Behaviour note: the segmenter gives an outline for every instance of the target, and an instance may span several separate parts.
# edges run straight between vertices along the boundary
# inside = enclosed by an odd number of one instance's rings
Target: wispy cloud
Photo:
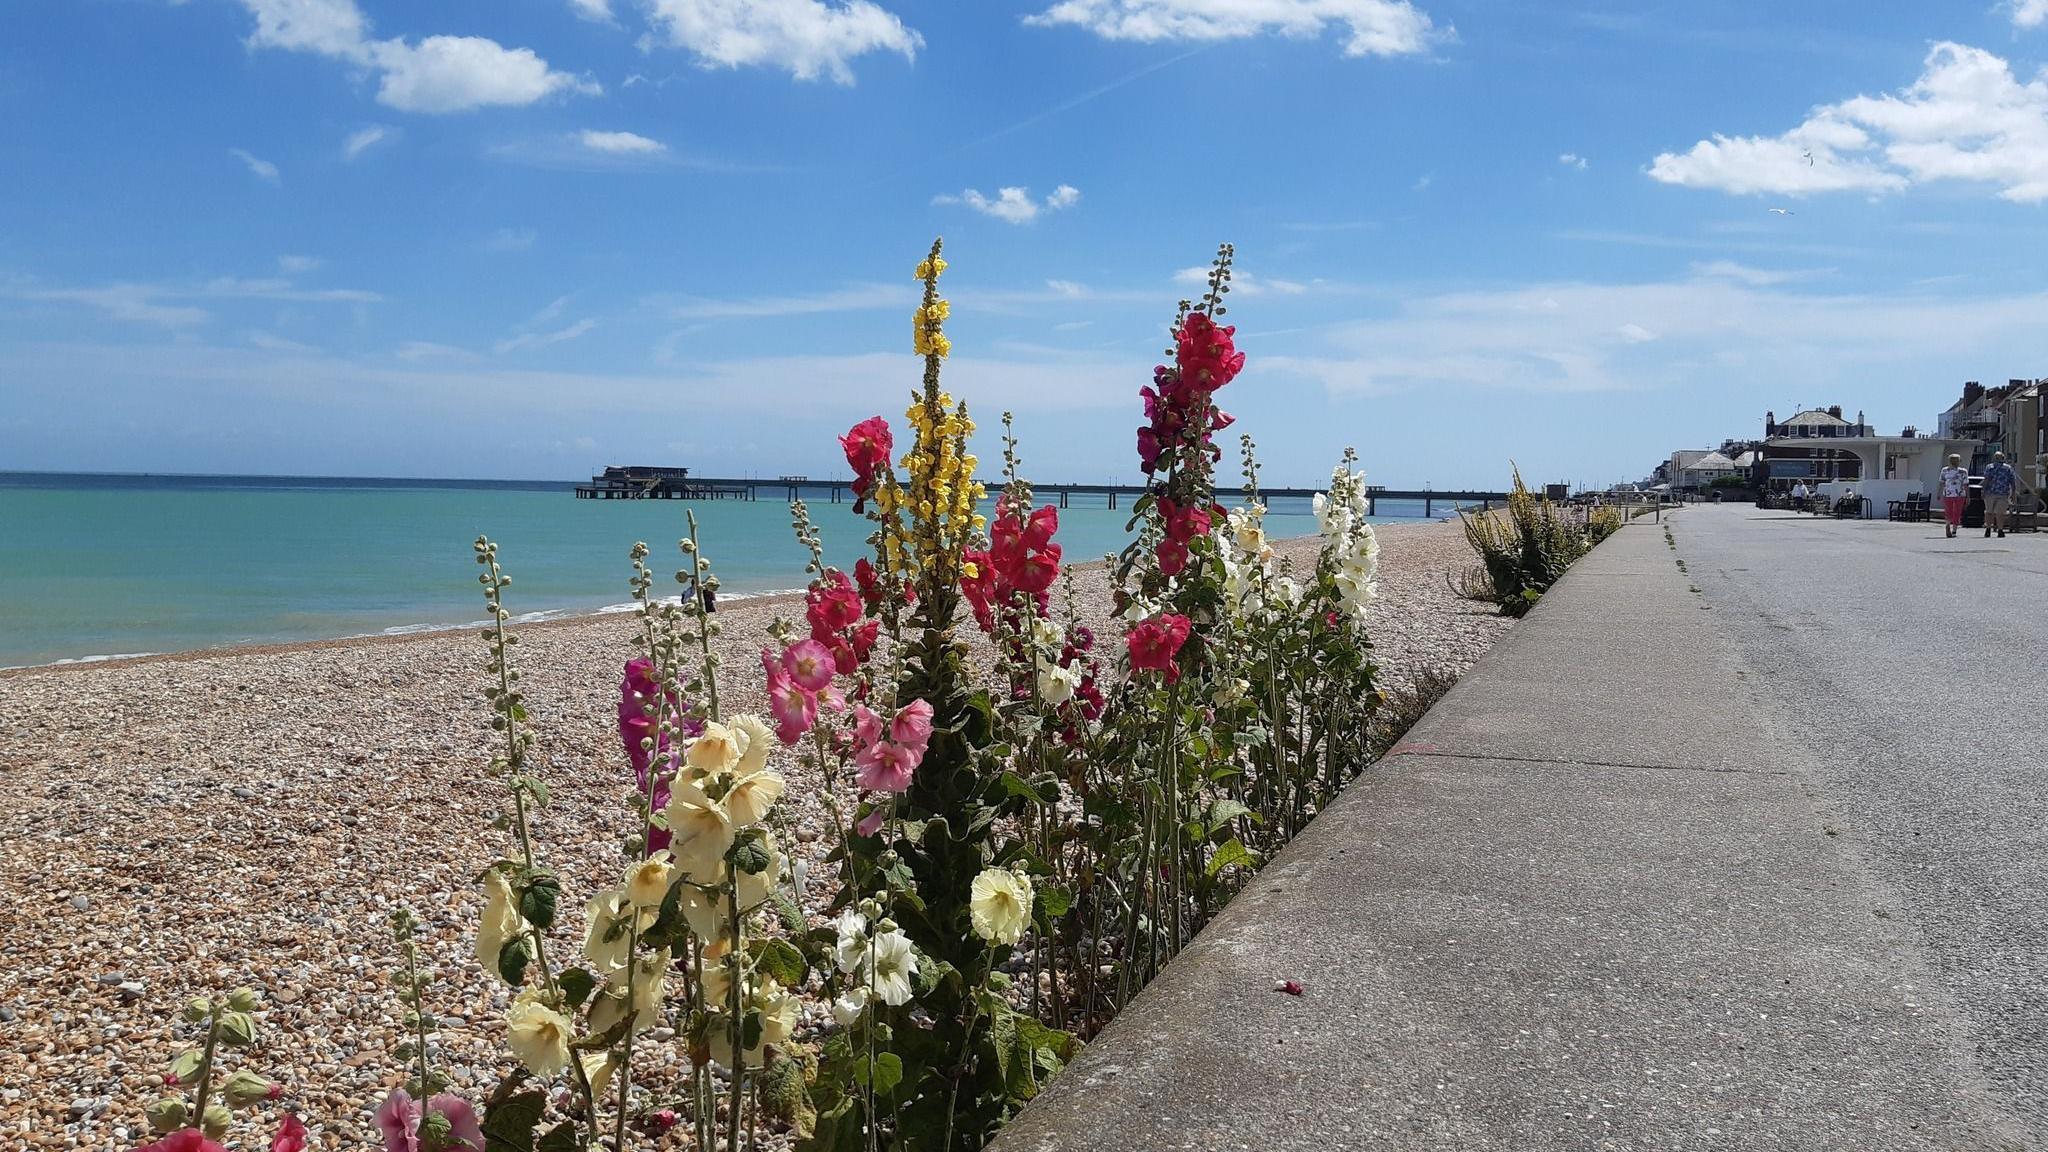
[[[1300,295],[1309,292],[1311,285],[1293,280],[1263,278],[1243,271],[1233,270],[1230,286],[1232,295],[1238,297],[1266,295]],[[1211,270],[1208,266],[1183,268],[1174,275],[1175,284],[1191,287],[1206,287]]]
[[[370,149],[388,140],[395,139],[399,130],[380,124],[373,124],[360,129],[350,134],[344,142],[342,152],[343,158],[348,161],[354,161]]]
[[[272,184],[278,184],[281,179],[281,172],[276,164],[258,157],[241,147],[235,147],[228,150],[229,154],[243,163],[251,173],[259,179]]]
[[[2016,27],[2024,29],[2038,28],[2048,21],[2048,0],[2012,0],[2007,7],[2011,20]]]
[[[515,351],[539,349],[577,339],[585,335],[597,327],[597,321],[586,318],[554,331],[524,333],[499,342],[493,347],[500,356]]]
[[[402,343],[393,353],[397,358],[412,363],[422,363],[438,361],[468,361],[477,359],[476,354],[467,349],[443,343],[413,340]]]
[[[1558,162],[1565,167],[1582,171],[1588,169],[1588,161],[1584,157],[1572,152],[1566,152],[1559,155]]]
[[[583,147],[596,152],[615,155],[655,155],[667,152],[667,146],[659,141],[627,131],[605,131],[585,129],[580,132],[578,137]]]
[[[609,0],[569,0],[570,8],[581,18],[593,22],[609,24],[616,22],[610,7]]]
[[[324,262],[320,259],[312,256],[287,254],[277,257],[280,270],[288,274],[297,275],[317,270]]]
[[[1147,42],[1234,40],[1269,34],[1301,39],[1319,38],[1329,27],[1345,28],[1343,54],[1350,57],[1414,55],[1428,51],[1435,43],[1454,36],[1449,29],[1437,29],[1428,15],[1405,0],[1061,0],[1044,11],[1024,18],[1028,25],[1080,27],[1106,39]]]
[[[267,331],[255,330],[246,333],[244,338],[250,346],[270,351],[298,355],[316,355],[322,353],[319,348],[283,337]]]
[[[1079,203],[1081,196],[1080,190],[1071,185],[1062,184],[1041,201],[1033,199],[1027,187],[1001,187],[993,198],[969,188],[959,195],[944,194],[934,197],[933,204],[941,206],[963,204],[983,214],[1017,225],[1032,223],[1042,214],[1065,210]]]
[[[206,324],[214,315],[196,301],[223,300],[369,304],[383,300],[379,293],[346,288],[304,289],[283,278],[220,277],[198,284],[123,282],[91,287],[50,287],[30,283],[0,284],[0,297],[36,302],[72,304],[92,308],[113,319],[176,329]]]
[[[538,232],[530,227],[504,227],[494,231],[481,240],[478,247],[483,251],[493,253],[503,253],[530,250],[537,242]]]
[[[656,298],[650,302],[662,307],[678,320],[741,319],[900,309],[916,303],[917,295],[909,286],[892,284],[857,284],[836,290],[804,295],[772,296],[726,299],[693,297],[677,299]]]

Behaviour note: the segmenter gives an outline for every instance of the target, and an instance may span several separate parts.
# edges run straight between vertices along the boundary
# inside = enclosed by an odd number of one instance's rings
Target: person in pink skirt
[[[1958,453],[1949,456],[1949,465],[1940,472],[1940,490],[1946,522],[1946,536],[1953,539],[1961,526],[1967,498],[1968,472],[1961,465],[1962,458]]]

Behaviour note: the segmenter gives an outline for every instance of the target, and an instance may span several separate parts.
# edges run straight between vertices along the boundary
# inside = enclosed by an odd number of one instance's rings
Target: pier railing
[[[691,477],[597,482],[575,486],[577,499],[663,499],[755,501],[763,497],[788,500],[817,496],[831,503],[853,500],[851,479],[807,479],[705,478]],[[1453,510],[1470,506],[1488,509],[1507,500],[1505,491],[1423,489],[1415,490],[1368,487],[1369,513],[1377,514],[1380,499],[1423,503],[1425,517],[1433,516],[1435,503],[1443,503]],[[1147,486],[1099,483],[1034,483],[1033,490],[1041,499],[1054,500],[1061,509],[1069,508],[1074,497],[1102,497],[1109,509],[1117,508],[1121,499],[1134,498],[1148,491]],[[1261,492],[1266,499],[1309,499],[1320,492],[1312,488],[1267,488]]]

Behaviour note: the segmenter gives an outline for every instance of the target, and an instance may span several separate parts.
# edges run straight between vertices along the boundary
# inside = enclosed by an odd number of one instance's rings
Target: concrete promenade
[[[1324,813],[998,1141],[999,1150],[1340,1149],[2028,1149],[2045,1147],[2041,1112],[1985,1043],[1984,1011],[1929,930],[1945,923],[1902,886],[1877,832],[1856,817],[1868,800],[1832,790],[1884,784],[1922,771],[1907,736],[1855,782],[1830,759],[1850,754],[1833,722],[1816,727],[1804,698],[1841,685],[1809,674],[1795,694],[1741,621],[1740,573],[1787,564],[1804,532],[1837,557],[1833,523],[1750,524],[1751,508],[1690,508],[1676,517],[1674,551],[1658,525],[1637,522],[1592,553],[1409,734],[1401,749]],[[1882,652],[1852,634],[1839,641],[1871,659],[1843,670],[1847,678],[1884,667]],[[1910,571],[1902,602],[1952,576]],[[2037,788],[2035,840],[1982,847],[2040,857]],[[1915,710],[1894,705],[1880,723],[1911,732]],[[1861,635],[1901,625],[1848,616]],[[2005,992],[2012,1003],[2044,996],[2037,983]],[[1950,892],[1951,899],[1991,901],[1998,891]],[[1810,576],[1797,600],[1830,594]],[[1992,982],[2027,974],[2024,968],[1979,974]],[[1275,990],[1282,980],[1301,981],[1300,998]],[[1959,921],[2000,919],[1981,907]]]

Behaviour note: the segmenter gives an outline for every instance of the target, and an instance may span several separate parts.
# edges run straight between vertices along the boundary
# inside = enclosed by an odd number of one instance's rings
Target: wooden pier
[[[748,478],[692,478],[685,469],[631,467],[610,469],[575,489],[577,499],[665,499],[754,501],[766,497],[786,501],[821,498],[834,504],[853,499],[851,478],[814,480],[807,477]],[[1369,486],[1367,490],[1369,513],[1376,515],[1380,499],[1422,503],[1425,518],[1435,517],[1434,505],[1442,502],[1452,510],[1473,506],[1487,509],[1507,501],[1507,493],[1498,491],[1422,489],[1408,490]],[[1146,485],[1083,483],[1033,483],[1034,496],[1064,509],[1070,507],[1075,497],[1099,497],[1110,510],[1150,490]],[[1321,491],[1313,488],[1269,488],[1261,491],[1263,499],[1310,499]]]

